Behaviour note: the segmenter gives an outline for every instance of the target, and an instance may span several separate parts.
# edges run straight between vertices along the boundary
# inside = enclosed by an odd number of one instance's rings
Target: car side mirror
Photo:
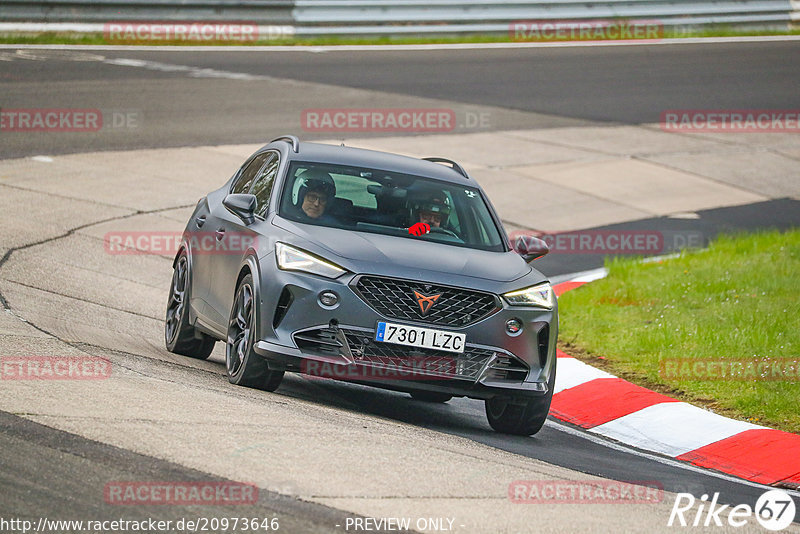
[[[523,235],[518,237],[513,247],[514,251],[521,255],[527,263],[544,256],[549,253],[549,247],[545,241],[536,237]]]
[[[255,196],[251,194],[228,194],[223,201],[223,205],[230,211],[241,219],[247,226],[253,223],[255,219],[254,215],[257,207],[257,200]]]

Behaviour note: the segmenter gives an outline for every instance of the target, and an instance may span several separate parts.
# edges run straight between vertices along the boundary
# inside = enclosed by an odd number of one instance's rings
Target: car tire
[[[216,340],[202,332],[198,332],[189,322],[189,306],[191,295],[191,276],[188,258],[185,252],[181,252],[174,269],[171,284],[165,319],[165,344],[168,351],[197,359],[207,359],[213,351]]]
[[[445,403],[452,399],[452,395],[445,393],[434,392],[428,391],[411,391],[411,396],[414,400],[433,403]]]
[[[229,381],[234,384],[269,391],[275,391],[280,384],[284,375],[284,371],[270,371],[266,360],[254,352],[255,330],[258,308],[256,300],[252,275],[248,273],[238,285],[229,321],[226,348],[225,363]]]
[[[498,432],[508,434],[528,436],[536,434],[544,424],[550,409],[555,381],[555,368],[549,380],[547,394],[540,397],[528,397],[524,399],[515,400],[499,397],[485,400],[485,409],[487,418],[491,427]]]

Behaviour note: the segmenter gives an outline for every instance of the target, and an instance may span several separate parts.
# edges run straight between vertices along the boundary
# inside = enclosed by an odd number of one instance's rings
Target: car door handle
[[[203,226],[204,225],[206,220],[206,216],[204,215],[196,218],[195,221],[198,228]]]
[[[220,228],[215,232],[216,236],[216,238],[218,241],[223,239],[224,238],[225,230],[224,228]]]

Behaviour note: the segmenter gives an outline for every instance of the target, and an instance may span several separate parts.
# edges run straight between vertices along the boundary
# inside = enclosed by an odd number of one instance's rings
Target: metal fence
[[[527,0],[486,0],[478,2],[449,0],[0,0],[0,23],[100,23],[110,21],[235,21],[266,25],[292,26],[295,36],[333,35],[363,35],[505,33],[513,21],[573,21],[621,18],[655,20],[667,27],[696,27],[710,25],[784,26],[800,21],[800,0],[608,0],[601,2],[582,0],[531,1]]]
[[[293,24],[292,12],[295,2],[290,0],[78,0],[0,0],[0,22],[76,22],[80,23],[116,21],[243,21],[259,23],[286,24]]]

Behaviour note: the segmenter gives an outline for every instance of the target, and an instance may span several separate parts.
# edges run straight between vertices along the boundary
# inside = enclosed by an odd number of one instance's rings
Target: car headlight
[[[329,278],[336,278],[347,271],[332,263],[302,250],[280,242],[276,242],[275,248],[278,267],[283,270],[301,271]]]
[[[542,308],[550,310],[554,307],[555,301],[555,297],[552,289],[549,283],[543,283],[533,286],[504,294],[503,296],[509,304],[519,306],[529,306]]]

